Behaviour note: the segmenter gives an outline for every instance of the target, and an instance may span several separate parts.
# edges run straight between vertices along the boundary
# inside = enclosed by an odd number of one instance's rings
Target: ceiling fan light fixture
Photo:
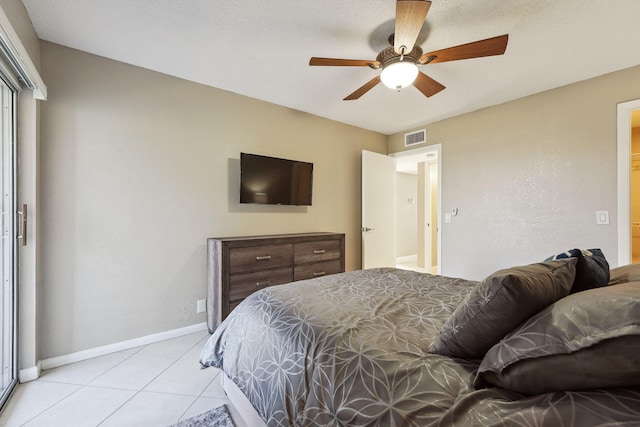
[[[419,72],[417,66],[414,62],[405,60],[403,61],[398,61],[384,66],[380,76],[382,83],[389,88],[399,90],[412,84],[415,80]]]

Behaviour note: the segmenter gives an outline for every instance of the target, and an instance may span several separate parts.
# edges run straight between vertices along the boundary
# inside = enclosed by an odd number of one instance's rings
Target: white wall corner
[[[41,371],[41,363],[39,360],[36,365],[32,367],[19,370],[18,379],[20,383],[24,383],[38,379],[40,375]]]

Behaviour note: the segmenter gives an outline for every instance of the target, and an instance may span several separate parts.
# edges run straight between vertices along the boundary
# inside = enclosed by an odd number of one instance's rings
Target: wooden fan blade
[[[342,100],[355,100],[359,98],[366,93],[371,89],[377,85],[381,81],[379,76],[377,76],[345,98]]]
[[[311,66],[372,66],[377,69],[380,65],[380,64],[377,60],[359,60],[345,59],[325,58],[311,57],[309,64]]]
[[[403,53],[409,53],[414,47],[416,40],[423,25],[429,9],[431,5],[431,1],[419,0],[398,0],[396,4],[395,32],[394,35],[394,49],[396,53],[401,54],[403,45],[405,48]]]
[[[419,72],[417,77],[413,84],[415,87],[427,97],[432,96],[446,88],[438,82],[421,72]]]
[[[508,41],[508,34],[503,35],[461,45],[444,49],[437,51],[426,53],[420,58],[420,63],[435,63],[474,58],[487,56],[502,55],[506,49]],[[432,56],[434,59],[429,60]]]

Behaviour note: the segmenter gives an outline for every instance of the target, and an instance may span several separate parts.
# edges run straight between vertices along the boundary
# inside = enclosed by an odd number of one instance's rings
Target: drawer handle
[[[319,272],[315,272],[313,273],[314,277],[318,277],[326,275],[325,274],[325,272],[323,271]]]
[[[260,282],[256,282],[256,287],[267,286],[271,285],[271,281],[269,280],[270,281]]]
[[[323,254],[327,251],[323,249],[324,250],[314,250],[313,253],[316,254]]]
[[[271,256],[269,255],[265,255],[267,256],[256,256],[256,261],[269,260],[271,259]]]

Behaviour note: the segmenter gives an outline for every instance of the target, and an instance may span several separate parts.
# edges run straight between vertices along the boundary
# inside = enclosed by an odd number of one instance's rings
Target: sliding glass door
[[[0,79],[0,141],[2,157],[1,167],[2,211],[2,242],[0,246],[1,269],[0,273],[2,282],[0,297],[0,366],[1,370],[0,385],[0,407],[5,403],[17,382],[17,327],[16,323],[17,315],[17,260],[18,256],[17,243],[17,237],[16,181],[15,104],[16,92]],[[20,215],[27,213],[20,211]]]

